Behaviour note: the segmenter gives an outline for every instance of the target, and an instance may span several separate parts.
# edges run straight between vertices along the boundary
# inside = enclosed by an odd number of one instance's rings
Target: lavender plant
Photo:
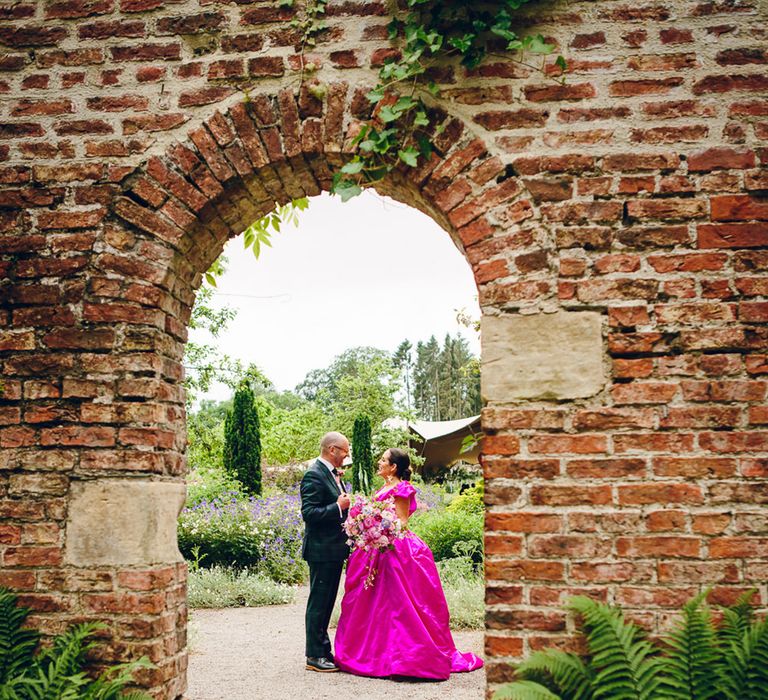
[[[255,497],[245,498],[237,492],[229,492],[212,500],[203,500],[196,505],[183,509],[179,519],[178,536],[180,551],[188,559],[193,558],[193,550],[197,552],[197,559],[205,567],[220,566],[263,574],[275,581],[283,583],[298,583],[306,580],[306,566],[300,556],[303,525],[300,515],[300,502],[298,493],[295,489],[291,492],[260,498]]]

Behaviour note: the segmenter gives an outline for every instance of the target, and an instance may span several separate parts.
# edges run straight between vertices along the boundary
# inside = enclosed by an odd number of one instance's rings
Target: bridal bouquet
[[[347,544],[356,549],[360,549],[369,553],[367,567],[368,575],[365,582],[365,588],[369,588],[373,585],[376,573],[375,562],[378,558],[378,553],[383,550],[392,549],[396,539],[403,537],[404,533],[402,523],[396,515],[393,498],[382,501],[369,500],[363,496],[355,496],[354,504],[350,507],[347,518],[343,525],[348,538]]]

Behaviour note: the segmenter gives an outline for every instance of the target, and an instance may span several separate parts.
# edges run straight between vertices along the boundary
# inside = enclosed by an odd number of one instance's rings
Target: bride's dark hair
[[[410,459],[408,455],[404,450],[396,448],[389,448],[389,462],[395,466],[398,478],[402,480],[409,480],[412,473],[410,466]]]

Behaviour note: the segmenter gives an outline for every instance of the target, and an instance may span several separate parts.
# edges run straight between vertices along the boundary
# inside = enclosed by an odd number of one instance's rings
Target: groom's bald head
[[[326,453],[332,447],[335,445],[342,446],[348,446],[348,440],[341,432],[328,432],[322,437],[320,445],[321,453]]]
[[[321,457],[337,468],[341,467],[346,457],[348,457],[350,452],[350,447],[348,439],[342,434],[338,432],[329,432],[321,439]]]

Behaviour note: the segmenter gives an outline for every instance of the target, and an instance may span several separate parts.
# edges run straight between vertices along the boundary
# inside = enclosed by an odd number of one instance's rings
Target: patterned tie
[[[338,471],[335,467],[332,469],[332,473],[336,482],[340,492],[343,492],[343,487],[342,487]]]

